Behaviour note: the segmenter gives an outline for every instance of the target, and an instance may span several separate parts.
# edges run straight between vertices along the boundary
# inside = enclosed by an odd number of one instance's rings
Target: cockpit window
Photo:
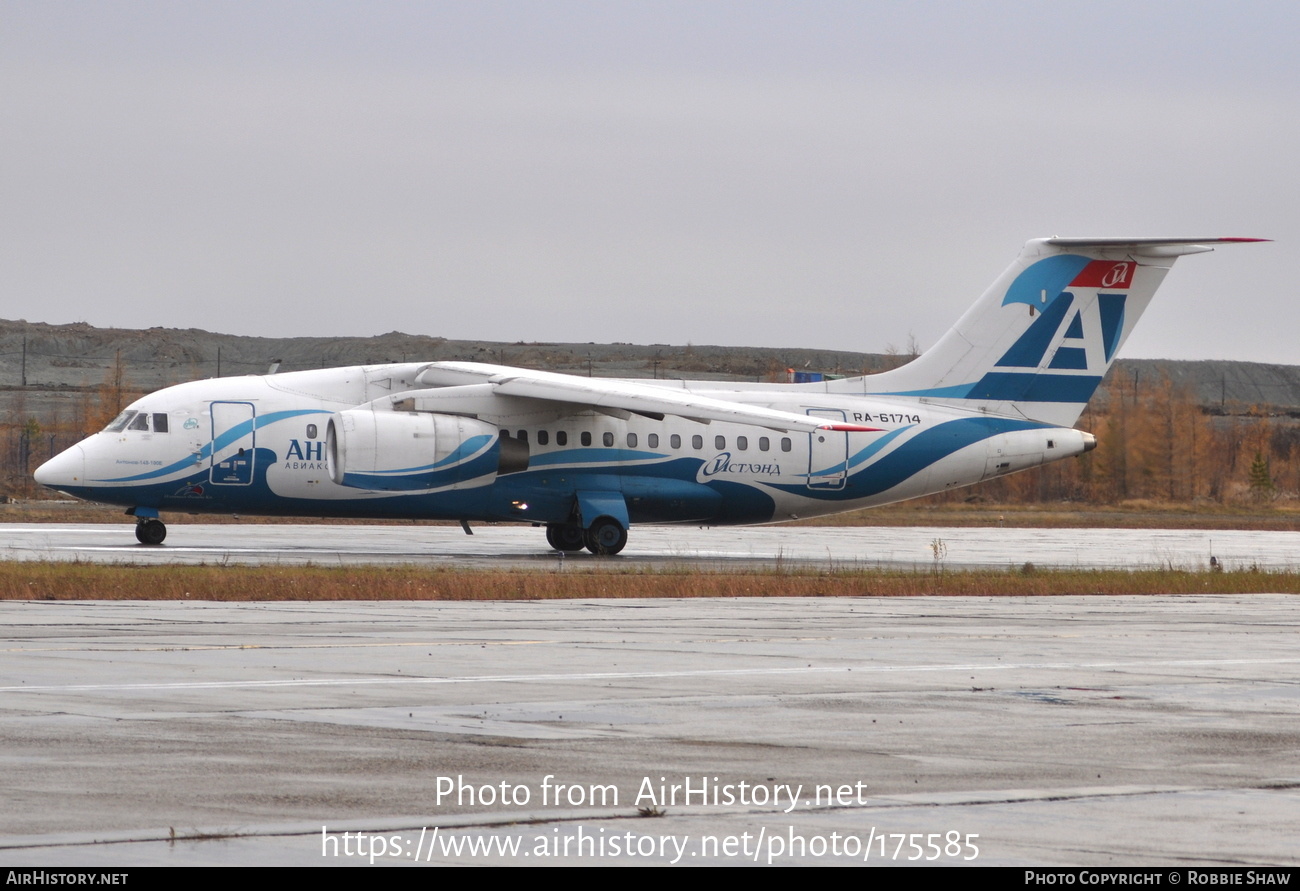
[[[156,433],[169,433],[169,425],[168,414],[164,412],[158,412],[152,413],[129,410],[119,415],[105,428],[105,432],[116,433],[124,430],[150,432],[151,428],[150,422],[152,418],[152,431]]]
[[[138,413],[134,411],[124,411],[105,428],[105,432],[115,433],[124,430],[133,417]]]

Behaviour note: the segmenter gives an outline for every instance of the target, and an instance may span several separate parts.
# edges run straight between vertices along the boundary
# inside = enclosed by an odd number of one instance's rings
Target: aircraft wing
[[[592,378],[479,363],[441,362],[431,364],[417,375],[416,382],[432,386],[461,386],[473,383],[488,383],[494,393],[507,396],[574,404],[610,412],[628,412],[658,420],[669,414],[701,422],[722,421],[754,425],[776,430],[805,432],[821,429],[856,432],[876,432],[882,429],[856,424],[830,423],[824,418],[695,394],[687,390],[623,380]]]

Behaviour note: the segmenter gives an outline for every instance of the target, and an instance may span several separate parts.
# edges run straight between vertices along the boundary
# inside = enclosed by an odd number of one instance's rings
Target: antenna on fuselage
[[[278,359],[273,359],[271,364],[268,370],[267,375],[273,375],[277,373],[280,366],[282,360]]]

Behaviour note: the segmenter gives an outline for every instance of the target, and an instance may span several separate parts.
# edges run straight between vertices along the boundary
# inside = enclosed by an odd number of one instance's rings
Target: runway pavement
[[[796,563],[832,568],[883,566],[932,567],[938,559],[947,567],[1018,567],[1029,561],[1038,566],[1139,568],[1144,567],[1205,568],[1213,555],[1228,569],[1253,566],[1276,569],[1300,567],[1300,533],[1272,531],[895,527],[771,527],[719,528],[634,526],[627,549],[610,563],[628,566],[760,567]],[[0,559],[149,563],[412,564],[526,568],[559,560],[592,561],[585,552],[563,558],[546,546],[542,529],[525,526],[479,526],[471,537],[451,526],[235,525],[173,524],[162,547],[138,545],[130,523],[118,525],[74,524],[0,524]]]
[[[1198,866],[1300,863],[1300,658],[1294,597],[963,598],[499,603],[0,603],[0,863],[7,865],[554,863],[927,863]]]

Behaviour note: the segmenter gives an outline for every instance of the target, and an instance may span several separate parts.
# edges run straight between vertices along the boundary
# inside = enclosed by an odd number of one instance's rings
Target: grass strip
[[[414,567],[226,566],[160,566],[41,562],[0,563],[0,600],[289,601],[474,601],[624,598],[839,597],[1248,594],[1257,593],[1300,594],[1300,572],[1245,569],[1231,571],[1043,569],[916,571],[859,569],[839,571],[792,568],[742,571],[683,568],[654,569],[584,568],[489,570]]]

